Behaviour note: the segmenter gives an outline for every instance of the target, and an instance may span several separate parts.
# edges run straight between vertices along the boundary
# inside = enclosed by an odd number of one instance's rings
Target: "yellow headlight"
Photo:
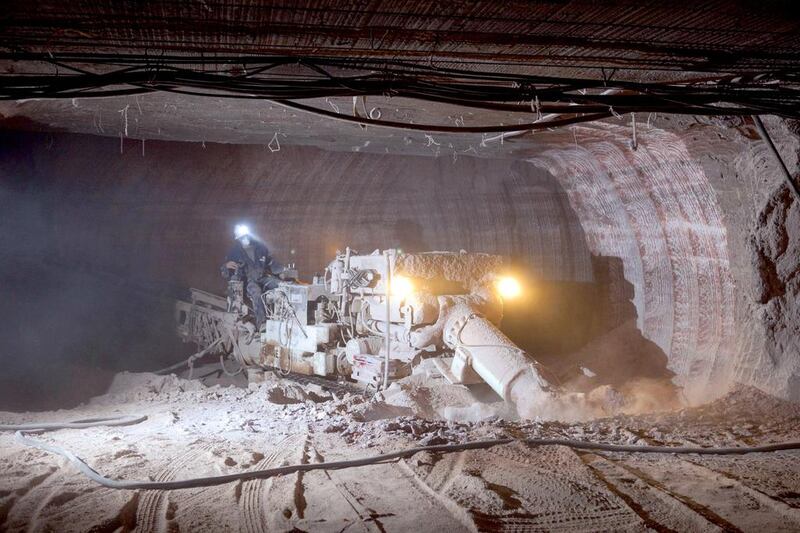
[[[393,296],[402,298],[407,296],[413,292],[414,288],[411,280],[406,277],[402,276],[393,276],[391,280],[391,295]]]
[[[497,280],[497,288],[501,297],[505,299],[512,299],[518,297],[522,292],[521,286],[517,280],[512,277],[507,276],[501,277]]]

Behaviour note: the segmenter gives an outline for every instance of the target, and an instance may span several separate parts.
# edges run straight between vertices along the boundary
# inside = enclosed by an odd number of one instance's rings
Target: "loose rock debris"
[[[520,443],[449,454],[421,453],[406,460],[344,470],[311,472],[200,489],[173,491],[117,491],[96,486],[56,456],[21,446],[7,433],[0,435],[0,529],[11,531],[162,530],[178,531],[265,530],[340,531],[354,525],[372,531],[552,530],[699,531],[726,529],[783,531],[800,529],[800,453],[794,451],[740,456],[642,455],[623,453],[587,453],[560,446],[530,447]],[[426,444],[443,444],[498,437],[560,437],[620,444],[747,446],[799,439],[800,407],[745,386],[708,405],[669,412],[619,416],[574,423],[511,420],[490,403],[469,407],[467,391],[399,386],[379,394],[332,393],[315,384],[303,385],[275,376],[250,386],[227,386],[170,376],[125,373],[118,375],[107,393],[74,410],[38,413],[1,413],[5,423],[79,419],[112,414],[147,414],[149,420],[136,426],[55,431],[39,437],[70,449],[102,473],[114,478],[168,480],[238,472],[296,463],[342,460]],[[471,416],[456,418],[442,406],[460,397]]]

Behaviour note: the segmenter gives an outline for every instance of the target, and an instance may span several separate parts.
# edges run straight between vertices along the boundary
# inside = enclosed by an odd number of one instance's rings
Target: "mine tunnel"
[[[568,2],[519,3],[339,2],[205,2],[10,2],[0,21],[0,354],[0,530],[48,531],[341,531],[350,527],[382,531],[800,530],[800,207],[799,21],[788,2],[698,2],[672,5]]]

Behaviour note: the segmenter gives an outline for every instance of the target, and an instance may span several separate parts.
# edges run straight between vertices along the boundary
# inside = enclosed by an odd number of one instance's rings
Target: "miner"
[[[227,280],[235,280],[242,281],[254,311],[256,320],[256,324],[259,330],[266,320],[266,311],[260,295],[265,291],[277,287],[280,280],[279,276],[283,268],[271,255],[266,245],[252,234],[247,225],[236,225],[234,233],[235,243],[229,252],[221,269],[222,276]]]

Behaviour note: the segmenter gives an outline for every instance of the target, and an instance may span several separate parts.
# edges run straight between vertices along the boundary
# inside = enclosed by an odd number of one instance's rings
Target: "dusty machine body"
[[[203,355],[212,351],[228,355],[244,367],[274,369],[282,373],[304,374],[351,381],[367,388],[383,388],[395,380],[408,376],[422,359],[433,358],[436,368],[452,383],[476,383],[484,380],[504,399],[515,404],[521,415],[531,417],[551,399],[553,389],[542,377],[536,362],[504,335],[498,327],[504,306],[495,284],[504,267],[501,256],[471,253],[435,252],[404,254],[394,249],[362,255],[347,250],[339,255],[310,284],[287,281],[261,295],[268,313],[265,325],[257,332],[244,299],[240,282],[231,282],[227,299],[193,289],[191,302],[177,302],[178,332],[184,340],[197,343]]]

